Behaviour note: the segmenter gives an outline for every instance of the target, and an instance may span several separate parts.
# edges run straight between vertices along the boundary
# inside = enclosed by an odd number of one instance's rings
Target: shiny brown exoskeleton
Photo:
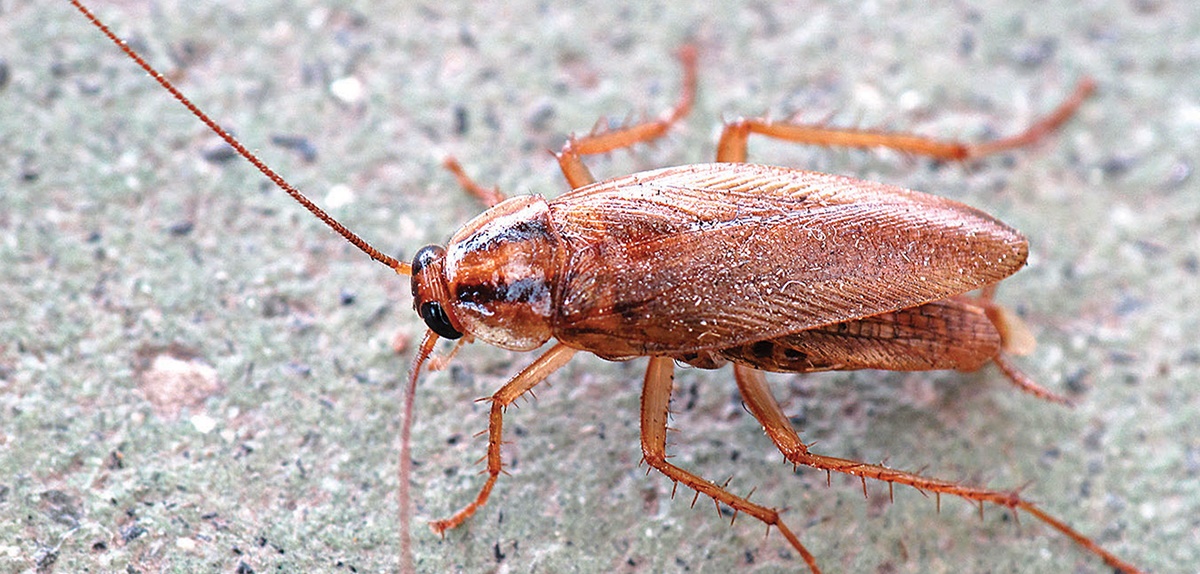
[[[695,51],[682,49],[685,77],[682,99],[660,119],[570,140],[557,157],[572,191],[551,200],[532,195],[507,199],[472,182],[453,159],[446,162],[465,188],[491,207],[454,234],[446,245],[421,248],[410,266],[378,252],[316,207],[221,129],[77,2],[70,1],[190,110],[285,191],[370,256],[411,277],[415,308],[430,329],[413,362],[404,433],[411,422],[411,388],[439,338],[481,341],[511,350],[534,350],[553,338],[558,342],[491,396],[486,482],[475,500],[453,515],[432,525],[438,533],[459,525],[485,503],[501,471],[501,430],[504,409],[582,350],[613,361],[649,356],[642,397],[642,452],[646,463],[667,477],[778,529],[816,573],[817,562],[772,508],[755,504],[668,462],[664,444],[674,362],[712,369],[733,362],[734,377],[747,407],[789,462],[881,481],[1028,512],[1125,573],[1139,570],[1014,492],[977,488],[876,465],[810,453],[771,394],[762,371],[976,369],[992,361],[1021,389],[1060,403],[1066,400],[1032,382],[1008,363],[1006,355],[1026,349],[1031,342],[1018,321],[990,300],[995,285],[1024,266],[1029,248],[1022,234],[978,210],[950,200],[892,186],[826,174],[744,163],[749,133],[804,143],[858,147],[881,146],[944,159],[966,159],[1029,144],[1063,124],[1094,88],[1086,79],[1066,102],[1020,135],[979,145],[942,142],[916,136],[748,120],[727,124],[718,147],[717,163],[673,167],[595,182],[580,158],[658,138],[691,109],[695,83]],[[406,557],[409,501],[402,490],[401,513]],[[408,481],[408,439],[402,440],[402,485]]]
[[[428,246],[413,261],[413,292],[418,310],[435,334],[454,339],[467,332],[483,342],[520,352],[535,349],[551,339],[614,361],[643,356],[665,356],[698,366],[715,367],[729,359],[771,371],[806,371],[836,368],[895,368],[890,361],[911,360],[903,369],[975,369],[997,355],[1001,347],[997,330],[977,305],[950,297],[993,284],[1024,266],[1028,247],[1023,235],[986,214],[947,199],[838,176],[759,165],[715,163],[683,166],[636,174],[582,187],[549,201],[535,195],[510,198],[468,223],[443,248]],[[820,341],[841,335],[881,344],[880,352],[896,356],[893,360],[842,351],[846,344]],[[940,352],[893,349],[883,344],[920,344],[922,331],[947,344]],[[912,333],[871,327],[910,325]]]

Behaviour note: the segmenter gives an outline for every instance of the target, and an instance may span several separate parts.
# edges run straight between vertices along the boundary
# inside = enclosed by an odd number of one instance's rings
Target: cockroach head
[[[452,236],[445,247],[431,246],[419,250],[412,263],[412,282],[415,308],[433,333],[452,340],[468,334],[484,343],[511,350],[533,350],[552,338],[553,285],[566,254],[549,218],[549,204],[538,196],[519,196],[504,201],[467,223]]]
[[[443,269],[445,257],[445,249],[438,245],[428,245],[417,252],[413,259],[411,281],[414,308],[431,331],[444,338],[453,340],[463,337],[462,332],[447,313],[448,303],[448,295]]]

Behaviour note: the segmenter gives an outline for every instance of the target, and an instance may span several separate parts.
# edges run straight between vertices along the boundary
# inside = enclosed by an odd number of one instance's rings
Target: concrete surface
[[[599,117],[657,112],[675,99],[679,74],[670,52],[691,38],[701,49],[701,92],[694,116],[666,142],[590,162],[598,176],[710,159],[719,118],[763,113],[972,139],[1012,132],[1059,101],[1083,74],[1095,76],[1101,89],[1063,133],[1044,146],[964,165],[943,165],[882,152],[836,151],[754,142],[754,160],[873,178],[962,199],[1024,229],[1033,244],[1032,265],[1004,284],[999,296],[1022,313],[1041,339],[1039,350],[1019,364],[1038,380],[1079,400],[1073,411],[1037,401],[1010,388],[998,373],[866,373],[772,378],[782,401],[821,451],[1005,488],[1029,484],[1028,495],[1123,557],[1155,573],[1200,570],[1200,300],[1200,195],[1195,174],[1200,113],[1200,15],[1191,1],[1147,0],[1071,6],[985,1],[930,8],[924,2],[641,4],[519,2],[126,2],[98,4],[99,14],[174,76],[188,94],[355,231],[404,259],[425,243],[442,241],[479,209],[438,166],[439,153],[455,153],[477,178],[512,193],[558,193],[565,185],[546,151]],[[17,1],[0,8],[0,534],[0,572],[304,571],[377,572],[395,568],[399,388],[412,352],[392,353],[392,339],[420,336],[406,284],[329,233],[240,160],[223,161],[215,139],[64,3]],[[531,359],[478,345],[463,350],[450,370],[421,378],[415,434],[416,551],[421,572],[778,572],[803,566],[780,538],[744,517],[731,528],[706,501],[689,510],[690,492],[671,500],[669,482],[638,467],[637,410],[642,360],[620,365],[581,356],[507,420],[509,472],[479,516],[440,540],[423,526],[475,496],[486,414],[476,402]],[[941,509],[911,490],[872,485],[866,502],[856,481],[789,469],[740,406],[729,371],[679,373],[674,460],[763,503],[788,507],[786,518],[829,572],[1105,572],[1105,565],[1026,516],[1016,526],[1005,512],[944,499]],[[305,137],[316,158],[272,143],[272,136]]]

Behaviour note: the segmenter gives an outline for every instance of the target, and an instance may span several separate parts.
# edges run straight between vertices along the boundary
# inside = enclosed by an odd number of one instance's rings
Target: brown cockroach
[[[431,524],[438,534],[461,524],[485,504],[502,470],[501,433],[504,409],[582,351],[615,361],[649,357],[640,404],[643,461],[672,480],[780,531],[813,572],[820,571],[814,558],[774,509],[757,504],[670,463],[664,449],[675,362],[712,370],[730,362],[745,405],[789,462],[833,472],[902,485],[940,496],[946,494],[1031,514],[1122,572],[1139,570],[1013,491],[990,490],[809,451],[769,390],[762,371],[797,373],[831,370],[973,370],[994,362],[1017,387],[1050,401],[1067,401],[1021,374],[1005,357],[1030,344],[1019,323],[991,299],[996,284],[1025,265],[1028,248],[1025,236],[989,215],[958,202],[884,184],[819,173],[744,163],[750,133],[788,141],[828,146],[881,147],[948,160],[968,159],[1031,144],[1064,124],[1095,87],[1086,79],[1061,106],[1019,135],[973,146],[916,136],[753,120],[728,122],[718,143],[717,163],[671,167],[596,182],[581,159],[659,138],[690,111],[696,84],[696,52],[689,46],[679,52],[685,74],[680,102],[657,119],[569,139],[557,157],[571,191],[551,200],[536,195],[509,198],[475,184],[452,158],[445,163],[465,189],[490,206],[441,245],[423,247],[408,265],[376,250],[317,207],[216,124],[76,0],[70,2],[197,117],[288,194],[366,254],[411,279],[414,308],[429,328],[412,363],[401,444],[403,554],[407,556],[409,432],[416,379],[439,339],[478,340],[509,350],[531,351],[554,339],[558,341],[490,397],[486,481],[475,499],[453,515]]]

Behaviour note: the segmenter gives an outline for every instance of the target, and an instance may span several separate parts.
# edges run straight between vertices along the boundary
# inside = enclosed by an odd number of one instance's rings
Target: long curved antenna
[[[125,42],[119,38],[87,8],[77,0],[69,1],[96,27],[144,70],[197,118],[274,183],[324,223],[373,259],[386,265],[397,273],[403,275],[411,275],[411,266],[381,252],[345,227],[291,185],[196,106],[162,74],[152,66]]]
[[[400,574],[415,574],[411,534],[412,507],[410,478],[412,473],[411,442],[413,414],[416,388],[421,368],[430,356],[439,338],[433,331],[427,331],[413,359],[409,374],[403,409],[403,415],[400,432],[400,454],[398,494],[400,535]]]

